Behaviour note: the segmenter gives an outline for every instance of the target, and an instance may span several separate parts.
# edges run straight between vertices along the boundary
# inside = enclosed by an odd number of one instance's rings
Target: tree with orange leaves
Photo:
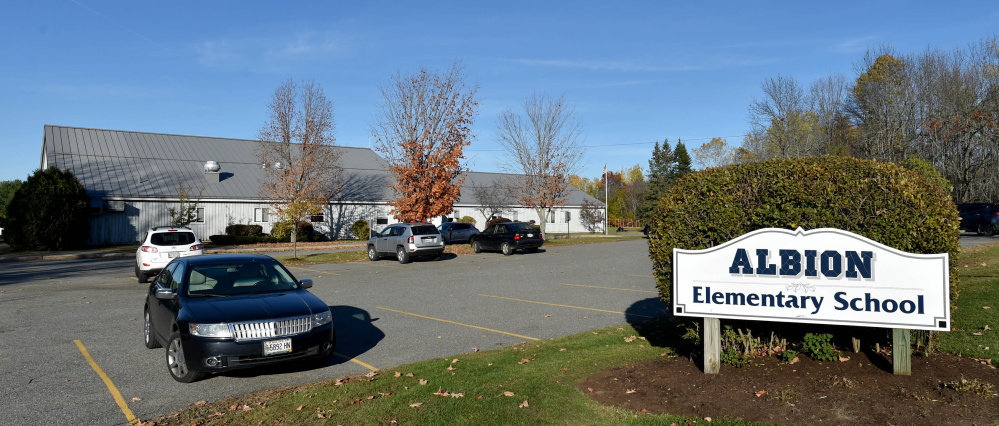
[[[466,85],[464,77],[464,66],[456,61],[447,71],[440,72],[421,67],[417,73],[404,75],[397,74],[389,85],[381,87],[382,102],[379,114],[372,123],[372,134],[376,138],[375,148],[388,162],[396,182],[389,185],[396,191],[396,198],[390,202],[393,216],[400,221],[409,222],[422,221],[451,212],[454,201],[459,198],[465,170],[463,148],[471,143],[471,127],[479,104],[475,98],[477,85]]]

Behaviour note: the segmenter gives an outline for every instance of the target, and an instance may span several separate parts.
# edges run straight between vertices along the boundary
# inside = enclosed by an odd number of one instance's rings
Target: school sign
[[[915,254],[903,252],[850,232],[838,229],[791,230],[768,228],[748,233],[718,246],[702,250],[673,249],[673,294],[675,315],[699,317],[827,324],[946,331],[950,329],[949,268],[948,254]]]

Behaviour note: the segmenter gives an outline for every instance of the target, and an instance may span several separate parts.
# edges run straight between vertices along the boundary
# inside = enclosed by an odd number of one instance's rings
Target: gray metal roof
[[[178,198],[181,183],[196,193],[203,187],[202,198],[260,200],[260,184],[264,177],[262,166],[255,152],[260,141],[249,140],[164,134],[45,125],[44,130],[42,160],[44,165],[70,170],[80,181],[90,195],[105,198]],[[388,186],[392,179],[387,162],[370,149],[338,146],[342,150],[341,163],[344,169],[344,190],[336,199],[344,201],[381,202],[392,198],[392,191]],[[494,173],[467,172],[464,186],[487,185],[518,176]],[[216,160],[221,166],[219,182],[209,183],[204,176],[203,169],[205,161]],[[585,198],[602,206],[600,201],[573,187],[565,204],[580,205]],[[463,189],[460,204],[476,204],[472,191]]]

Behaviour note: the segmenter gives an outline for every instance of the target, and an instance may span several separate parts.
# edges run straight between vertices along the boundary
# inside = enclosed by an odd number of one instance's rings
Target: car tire
[[[503,254],[507,256],[511,255],[514,253],[514,249],[512,247],[509,242],[504,242],[501,247],[502,251]]]
[[[135,274],[136,278],[139,283],[147,283],[148,281],[148,276],[139,269],[138,265],[136,265],[135,268]]]
[[[370,261],[378,261],[379,259],[379,255],[374,246],[369,246],[367,250],[368,252],[368,257]]]
[[[531,248],[530,248],[527,250],[531,253],[537,253],[539,250],[539,248],[535,247]]]
[[[190,383],[199,380],[205,376],[205,373],[192,371],[188,368],[181,343],[181,338],[179,332],[174,332],[168,341],[165,357],[168,371],[175,380],[182,383]]]
[[[991,222],[982,222],[978,224],[976,231],[977,231],[977,235],[982,236],[992,236],[995,232],[995,228]]]
[[[144,339],[145,347],[149,349],[153,349],[162,347],[158,340],[157,340],[153,334],[151,322],[151,318],[148,310],[144,310],[144,326],[143,324],[144,332]]]
[[[478,254],[482,252],[481,246],[479,242],[478,241],[474,241],[471,243],[473,252]]]
[[[409,262],[409,255],[405,248],[401,246],[397,248],[396,252],[397,258],[400,264],[405,264]]]

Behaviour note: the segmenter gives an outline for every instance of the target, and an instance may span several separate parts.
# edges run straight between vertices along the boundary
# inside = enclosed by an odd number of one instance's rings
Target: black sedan
[[[306,290],[312,286],[312,281],[307,279],[299,281],[279,262],[269,256],[225,254],[178,258],[169,263],[150,285],[144,306],[144,335],[146,348],[166,347],[166,363],[171,376],[177,381],[187,383],[195,381],[210,373],[304,359],[327,359],[334,350],[335,333],[330,310],[326,303]]]
[[[541,232],[528,223],[518,222],[502,222],[491,225],[479,234],[472,237],[471,244],[474,252],[479,253],[486,250],[500,250],[505,255],[512,255],[516,250],[525,249],[531,252],[537,252],[544,242]]]

